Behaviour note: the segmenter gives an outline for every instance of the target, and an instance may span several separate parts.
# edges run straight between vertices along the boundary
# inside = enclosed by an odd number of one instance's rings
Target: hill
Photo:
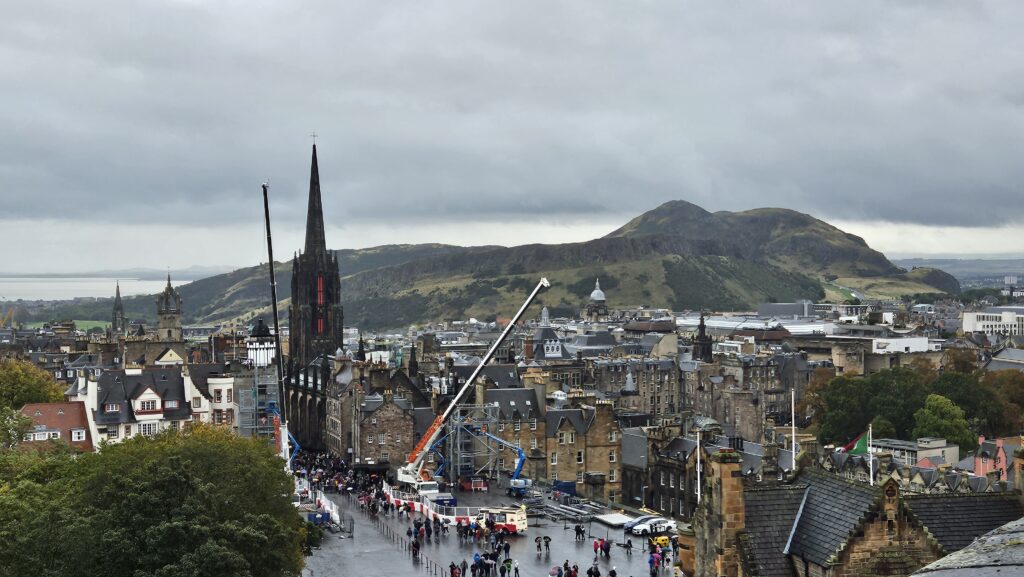
[[[484,320],[511,316],[540,276],[548,277],[553,287],[541,295],[538,304],[548,306],[553,315],[572,315],[584,306],[598,276],[612,306],[645,305],[675,309],[750,310],[760,302],[849,297],[850,290],[863,292],[867,297],[960,290],[956,280],[940,271],[903,271],[859,238],[808,215],[791,210],[768,208],[737,212],[710,212],[685,201],[673,201],[640,215],[605,237],[585,242],[553,245],[459,247],[448,245],[391,245],[367,249],[338,251],[346,324],[366,329],[398,328],[431,320],[476,317]],[[208,323],[249,319],[270,309],[267,269],[263,264],[203,279],[181,286],[188,323]],[[152,317],[152,297],[125,300],[129,316]],[[277,266],[279,298],[286,302],[290,295],[290,261]],[[95,318],[75,313],[72,318]],[[101,317],[109,317],[109,303]]]

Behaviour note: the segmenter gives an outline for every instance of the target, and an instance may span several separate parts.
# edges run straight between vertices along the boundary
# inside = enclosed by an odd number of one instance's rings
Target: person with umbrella
[[[545,550],[546,553],[550,553],[550,545],[551,539],[550,537],[545,535],[543,539]]]
[[[542,541],[540,536],[539,536],[535,538],[535,541],[538,555],[542,550]]]

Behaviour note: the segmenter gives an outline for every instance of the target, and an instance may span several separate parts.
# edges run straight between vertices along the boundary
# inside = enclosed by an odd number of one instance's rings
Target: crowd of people
[[[346,493],[358,501],[361,510],[373,518],[380,515],[410,522],[405,532],[413,558],[418,560],[422,548],[425,544],[439,541],[450,533],[450,524],[441,520],[421,517],[407,504],[397,506],[387,498],[382,487],[383,476],[376,474],[352,470],[344,460],[322,453],[301,452],[294,458],[293,467],[296,476],[306,479],[313,490]],[[482,522],[467,520],[455,524],[454,531],[460,543],[473,545],[475,550],[471,560],[451,561],[448,566],[449,577],[521,577],[519,560],[513,559],[509,533],[503,529],[496,529],[492,520],[487,519]],[[670,539],[667,545],[660,546],[651,541],[648,562],[651,577],[658,577],[673,569],[671,561],[676,552],[676,542]],[[615,543],[608,539],[596,538],[593,542],[594,561],[584,572],[587,577],[618,577],[617,567],[613,566],[604,575],[599,564],[602,559],[610,561]],[[580,566],[566,559],[563,564],[552,566],[548,572],[549,577],[580,577]],[[536,536],[535,540],[538,559],[550,557],[552,539],[548,536]],[[587,531],[581,524],[573,527],[576,541],[587,541]],[[633,553],[633,543],[627,536],[625,543],[620,543],[628,557]]]

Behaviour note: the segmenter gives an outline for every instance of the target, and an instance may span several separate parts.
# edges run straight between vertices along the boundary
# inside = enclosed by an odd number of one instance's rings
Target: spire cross
[[[317,134],[314,130],[310,135],[310,137],[313,139],[313,143],[315,146],[316,142]]]

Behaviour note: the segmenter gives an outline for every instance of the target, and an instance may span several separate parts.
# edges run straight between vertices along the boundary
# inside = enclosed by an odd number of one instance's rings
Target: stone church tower
[[[157,297],[157,308],[158,324],[156,337],[158,341],[167,342],[183,342],[182,329],[182,300],[180,294],[172,287],[169,273],[167,279],[167,284],[163,292]]]
[[[323,215],[316,148],[313,144],[305,243],[304,251],[294,256],[289,325],[290,329],[289,356],[304,367],[321,355],[333,355],[343,342],[343,308],[340,302],[340,279],[337,258],[326,246]]]
[[[112,322],[109,337],[115,339],[126,334],[127,330],[127,324],[125,316],[123,304],[118,283],[117,283],[113,309],[112,314]]]

